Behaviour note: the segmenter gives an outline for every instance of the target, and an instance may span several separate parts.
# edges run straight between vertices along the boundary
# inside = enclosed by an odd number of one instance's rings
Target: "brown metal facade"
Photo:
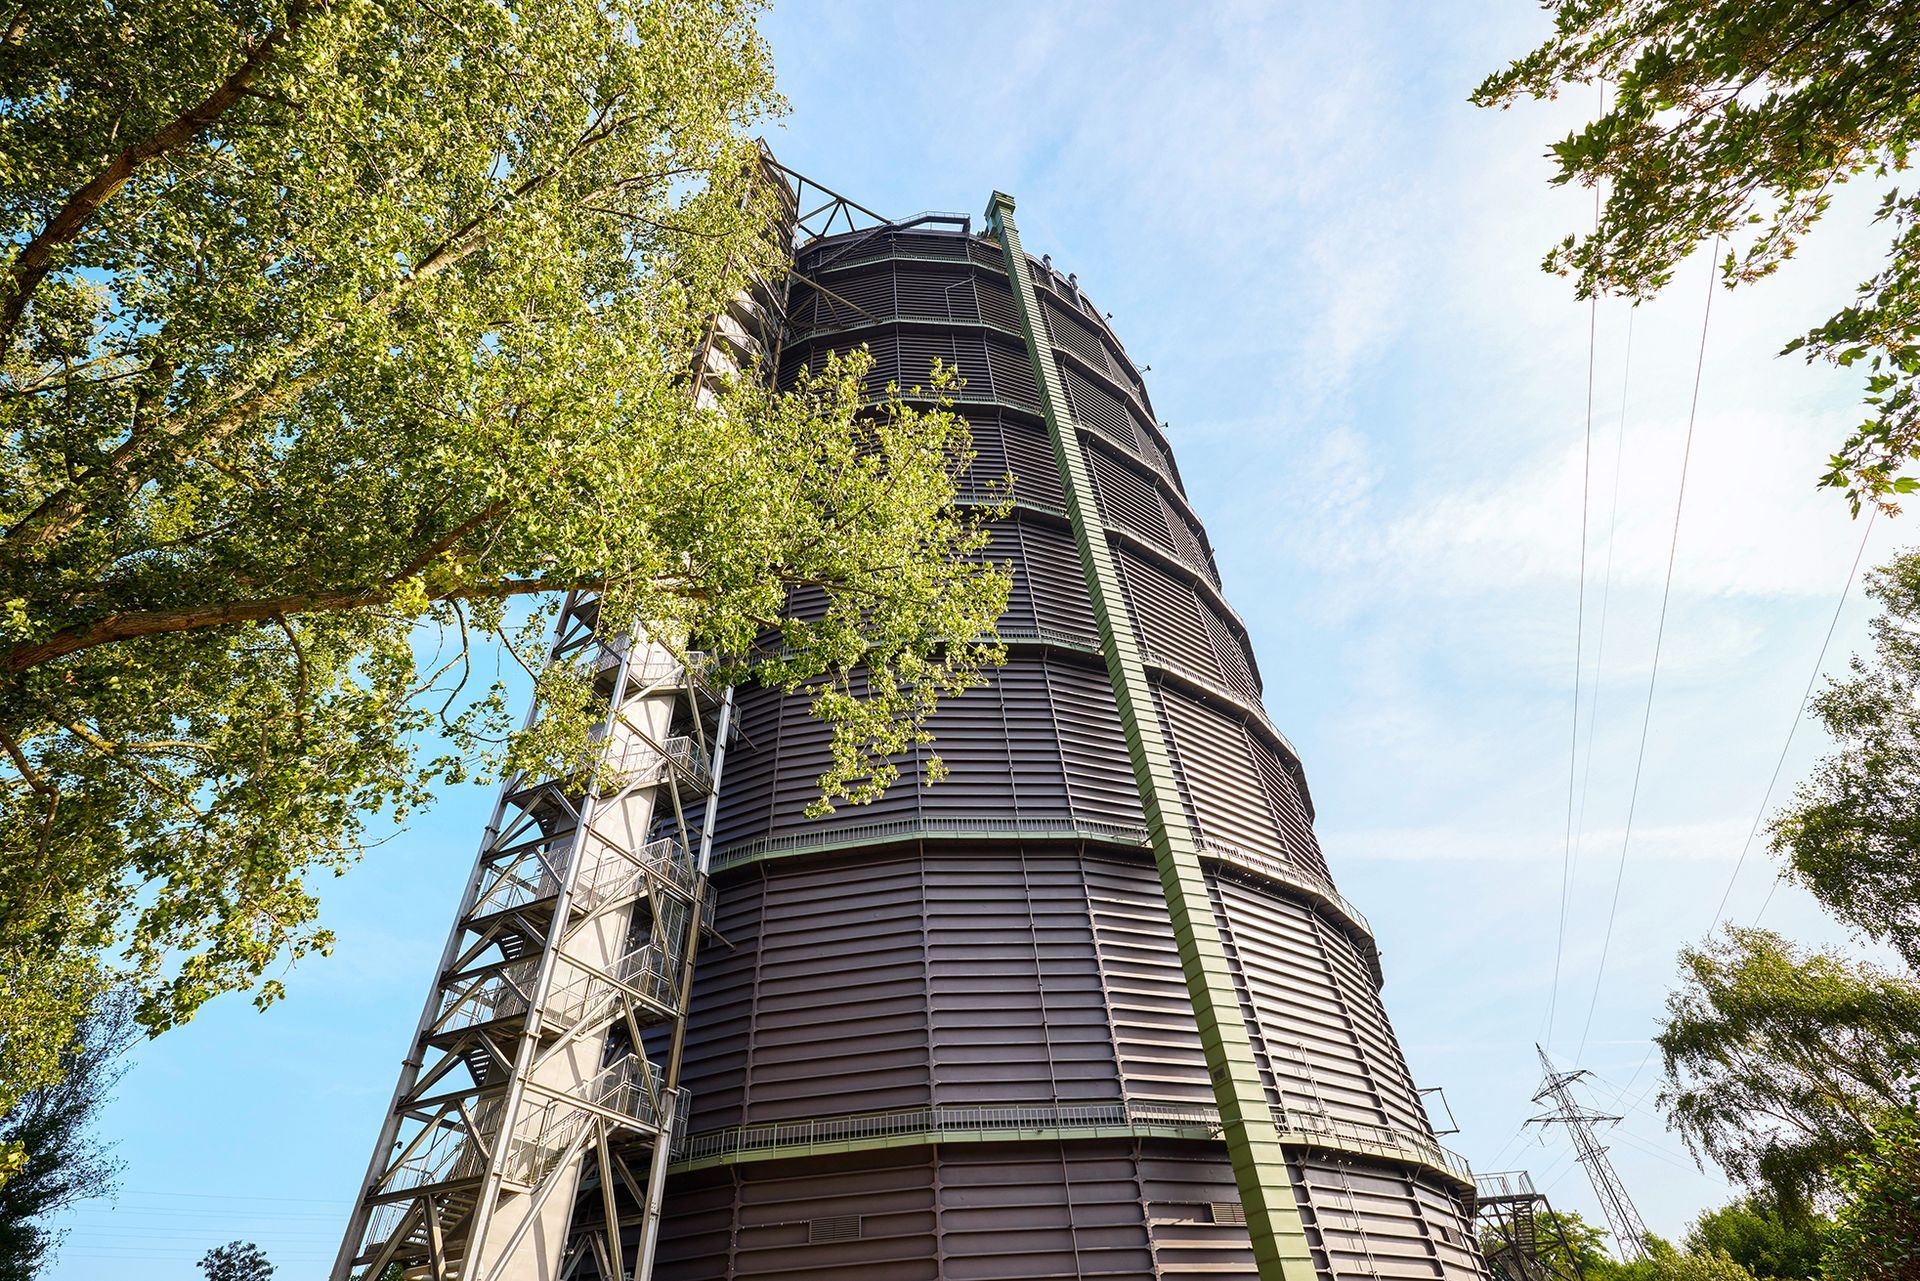
[[[883,800],[810,821],[801,813],[827,760],[827,737],[799,699],[743,690],[714,832],[715,929],[699,960],[683,1067],[694,1113],[669,1184],[656,1276],[677,1281],[711,1278],[1255,1277],[1252,1256],[1136,785],[1000,249],[959,219],[936,219],[814,240],[798,254],[780,377],[863,343],[874,355],[873,386],[924,384],[934,358],[958,367],[977,452],[975,498],[1010,472],[1015,507],[995,525],[991,557],[1014,567],[1013,603],[1000,625],[1012,657],[987,686],[947,705],[933,726],[950,776],[928,788],[909,767]],[[1090,302],[1067,280],[1033,263],[1048,331],[1172,753],[1182,801],[1205,855],[1206,886],[1320,1276],[1467,1279],[1486,1275],[1471,1239],[1471,1180],[1435,1140],[1380,1002],[1378,954],[1365,921],[1335,890],[1312,830],[1313,807],[1297,755],[1263,711],[1257,665],[1137,371]]]

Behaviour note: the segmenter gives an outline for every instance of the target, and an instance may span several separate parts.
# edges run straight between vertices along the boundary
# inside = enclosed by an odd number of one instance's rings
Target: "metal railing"
[[[1201,835],[1195,839],[1202,852],[1241,866],[1323,900],[1339,914],[1346,917],[1371,939],[1371,928],[1364,915],[1327,882],[1304,874],[1279,857],[1262,851],[1251,851],[1209,836]]]
[[[743,1125],[702,1132],[675,1144],[675,1160],[687,1162],[733,1157],[755,1152],[891,1138],[999,1131],[1022,1132],[1063,1130],[1174,1129],[1194,1132],[1189,1137],[1218,1138],[1222,1122],[1216,1105],[1117,1100],[1113,1103],[962,1107],[932,1107]],[[1272,1117],[1284,1140],[1342,1151],[1413,1161],[1443,1170],[1470,1184],[1474,1177],[1465,1159],[1424,1135],[1394,1127],[1275,1107]]]
[[[433,1130],[405,1160],[391,1167],[378,1190],[382,1193],[398,1192],[425,1185],[479,1177],[485,1171],[485,1151],[501,1121],[502,1101],[493,1097],[476,1103],[469,1118],[443,1112],[426,1123]]]
[[[1473,1178],[1478,1199],[1484,1201],[1533,1198],[1537,1193],[1529,1172],[1524,1170],[1474,1174]]]
[[[702,786],[711,783],[711,761],[708,754],[692,736],[675,735],[657,745],[630,733],[607,758],[607,767],[622,787],[664,781],[675,776],[689,777]]]
[[[1296,762],[1302,759],[1295,745],[1274,724],[1260,696],[1251,692],[1238,689],[1220,679],[1201,672],[1177,657],[1158,650],[1142,636],[1136,634],[1136,645],[1145,663],[1244,710],[1258,719],[1260,729],[1273,737]]]
[[[645,658],[636,659],[628,668],[629,682],[644,686],[682,676],[689,684],[700,687],[707,686],[707,675],[715,664],[713,656],[702,651],[688,651],[684,661],[670,654],[651,653]]]
[[[1011,494],[996,489],[963,483],[955,488],[954,505],[963,507],[1011,505],[1015,509],[1037,511],[1064,520],[1068,513],[1064,506],[1042,501],[1037,498],[1019,493],[1017,489]]]
[[[485,879],[470,916],[483,916],[505,911],[557,894],[565,867],[571,856],[572,831],[556,837],[544,835],[499,852],[498,856],[483,872]]]
[[[1203,1132],[1195,1137],[1215,1137],[1220,1125],[1218,1109],[1211,1106],[1139,1102],[1117,1102],[1106,1104],[994,1107],[934,1107],[732,1127],[689,1136],[677,1155],[684,1161],[704,1160],[756,1151],[896,1137],[989,1131],[1037,1131],[1130,1128],[1183,1129]]]
[[[658,877],[686,896],[692,897],[697,889],[699,878],[692,856],[684,844],[673,838],[657,839],[630,853],[603,839],[597,842],[601,848],[600,858],[583,872],[573,891],[574,903],[583,911],[591,912],[606,903],[636,893],[648,876]]]
[[[687,651],[685,659],[651,645],[644,645],[645,653],[637,656],[628,666],[629,680],[634,683],[647,684],[685,672],[691,679],[701,680],[714,663],[713,655],[702,651]],[[629,647],[627,638],[617,638],[596,646],[592,663],[597,671],[604,672],[619,667]]]
[[[677,1154],[684,1150],[688,1141],[692,1108],[692,1093],[688,1087],[682,1086],[669,1093],[671,1129],[670,1152]]]
[[[474,1025],[523,1014],[530,1008],[532,989],[537,977],[538,961],[530,958],[472,977],[462,987],[451,984],[434,1024],[434,1032],[442,1034]]]
[[[814,831],[787,833],[729,846],[713,853],[711,869],[716,871],[769,854],[790,853],[922,836],[1002,839],[1082,837],[1131,845],[1146,845],[1147,835],[1145,827],[1074,818],[1043,818],[993,817],[932,819],[916,817]]]
[[[1032,627],[997,629],[998,639],[1004,643],[1041,643],[1065,647],[1096,654],[1103,653],[1098,637],[1040,625]]]
[[[678,999],[679,964],[659,946],[649,943],[633,950],[602,973],[587,971],[550,992],[545,1011],[545,1027],[558,1032],[594,1022],[623,990],[634,992],[661,1009],[675,1009]]]
[[[1466,1159],[1426,1136],[1396,1127],[1333,1117],[1319,1112],[1274,1108],[1275,1125],[1281,1130],[1283,1140],[1291,1136],[1338,1150],[1412,1159],[1450,1172],[1471,1185],[1474,1176]]]
[[[1102,511],[1102,522],[1107,530],[1120,533],[1149,548],[1159,555],[1174,561],[1205,580],[1211,587],[1215,602],[1233,616],[1235,621],[1241,621],[1237,612],[1224,598],[1222,585],[1215,570],[1208,564],[1192,559],[1186,552],[1167,545],[1167,541],[1152,537],[1134,526],[1117,511]]]
[[[596,1119],[597,1113],[576,1103],[581,1100],[602,1112],[615,1113],[646,1129],[667,1130],[671,1124],[675,1098],[659,1089],[656,1067],[643,1055],[630,1053],[607,1067],[569,1093],[570,1097],[552,1099],[526,1116],[508,1149],[505,1165],[507,1179],[532,1186],[549,1173],[590,1122]]]

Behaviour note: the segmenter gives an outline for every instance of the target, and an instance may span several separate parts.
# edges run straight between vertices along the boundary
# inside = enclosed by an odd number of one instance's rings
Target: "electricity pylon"
[[[1570,1086],[1591,1074],[1586,1069],[1564,1072],[1554,1070],[1543,1049],[1536,1045],[1544,1074],[1544,1081],[1532,1100],[1537,1103],[1553,1100],[1554,1110],[1528,1120],[1527,1125],[1565,1125],[1574,1144],[1578,1160],[1584,1166],[1624,1261],[1635,1262],[1647,1259],[1647,1229],[1608,1156],[1608,1149],[1598,1141],[1594,1128],[1598,1122],[1618,1123],[1622,1118],[1581,1106],[1573,1097]]]

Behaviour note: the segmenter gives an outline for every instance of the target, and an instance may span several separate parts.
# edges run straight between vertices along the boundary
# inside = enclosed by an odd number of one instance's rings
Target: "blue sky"
[[[1535,5],[873,4],[790,0],[765,22],[793,113],[768,134],[783,161],[885,214],[980,210],[995,187],[1017,195],[1024,242],[1080,276],[1148,375],[1233,599],[1253,630],[1273,716],[1304,754],[1334,875],[1372,921],[1384,946],[1388,1005],[1420,1084],[1443,1086],[1464,1132],[1448,1140],[1482,1169],[1529,1167],[1559,1205],[1599,1216],[1562,1137],[1524,1138],[1550,1000],[1556,1058],[1572,1058],[1592,1007],[1582,1062],[1599,1074],[1592,1100],[1610,1106],[1642,1061],[1682,944],[1705,934],[1730,880],[1862,535],[1840,499],[1812,489],[1818,465],[1859,412],[1857,378],[1773,356],[1785,340],[1838,307],[1875,260],[1859,191],[1780,278],[1714,301],[1655,699],[1604,979],[1595,986],[1643,717],[1705,292],[1704,261],[1633,320],[1631,375],[1623,379],[1628,311],[1610,302],[1597,313],[1582,745],[1596,707],[1558,995],[1552,983],[1567,819],[1589,312],[1537,264],[1552,240],[1592,219],[1590,193],[1548,190],[1544,145],[1594,108],[1590,97],[1490,114],[1464,102],[1477,80],[1544,31]],[[192,1277],[200,1253],[235,1236],[260,1242],[288,1280],[324,1276],[485,817],[489,795],[469,787],[323,891],[338,950],[292,975],[289,1000],[264,1016],[232,1000],[139,1052],[105,1122],[127,1164],[120,1201],[79,1208],[55,1278]],[[1650,1226],[1670,1234],[1727,1194],[1653,1114],[1650,1065],[1615,1108],[1628,1116],[1608,1141]],[[1798,892],[1781,889],[1765,921],[1806,940],[1839,937]],[[1731,887],[1729,916],[1750,920],[1768,894],[1772,866],[1757,847]],[[1841,617],[1827,667],[1862,644],[1867,611],[1857,592]],[[1775,802],[1818,754],[1819,733],[1802,727]],[[1884,562],[1905,530],[1882,521],[1866,559]],[[1594,684],[1603,589],[1606,635]]]

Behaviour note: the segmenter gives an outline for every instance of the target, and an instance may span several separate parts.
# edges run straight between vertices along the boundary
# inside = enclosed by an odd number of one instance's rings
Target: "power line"
[[[1776,876],[1754,917],[1753,924],[1757,926],[1770,904],[1781,882],[1781,877]]]
[[[132,1206],[77,1208],[66,1212],[67,1217],[83,1221],[90,1217],[111,1218],[134,1216],[161,1218],[171,1221],[190,1221],[198,1219],[228,1220],[239,1214],[254,1222],[270,1222],[304,1220],[338,1222],[338,1213],[273,1211],[243,1206],[228,1209]]]
[[[1630,381],[1633,334],[1637,308],[1636,304],[1628,313],[1612,491],[1596,651],[1596,665],[1588,716],[1588,731],[1585,763],[1581,782],[1579,812],[1576,822],[1575,864],[1583,843],[1585,811],[1588,799],[1604,659],[1604,648],[1609,612],[1611,579],[1617,526],[1618,503],[1623,466],[1624,442]]]
[[[1567,1176],[1579,1167],[1575,1157],[1575,1152],[1570,1146],[1546,1165],[1538,1178],[1542,1193],[1551,1193]]]
[[[1595,361],[1599,294],[1595,290],[1589,302],[1589,343],[1583,447],[1582,493],[1576,623],[1576,645],[1569,752],[1568,789],[1560,903],[1554,967],[1545,1035],[1546,1045],[1551,1047],[1563,955],[1571,885],[1576,777],[1578,772],[1580,692],[1583,676],[1584,600],[1589,518]],[[1597,184],[1594,191],[1596,232],[1600,218],[1601,193]],[[1601,84],[1599,114],[1604,117],[1605,85]]]
[[[1877,513],[1876,509],[1870,513],[1811,672],[1749,832],[1708,931],[1709,936],[1723,918],[1730,894],[1764,817],[1798,726],[1801,722],[1813,688],[1825,666],[1825,658],[1856,577]],[[1647,1052],[1616,1097],[1616,1106],[1651,1060],[1657,1046],[1650,1045]],[[1779,883],[1776,878],[1754,919],[1756,924],[1767,908]]]
[[[261,1201],[325,1205],[339,1207],[343,1205],[341,1198],[304,1198],[269,1196],[249,1194],[205,1193],[133,1189],[126,1192],[128,1196],[184,1198],[227,1201]]]
[[[1687,428],[1685,436],[1672,531],[1647,694],[1620,857],[1598,966],[1576,1061],[1583,1056],[1604,975],[1624,877],[1653,706],[1674,568],[1703,369],[1720,241],[1717,236],[1709,262],[1706,303],[1704,307]]]
[[[1870,512],[1860,541],[1816,659],[1752,825],[1717,909],[1709,934],[1717,927],[1724,914],[1731,893],[1766,811],[1767,806],[1781,773],[1797,728],[1802,720],[1813,689],[1824,666],[1825,657],[1860,565],[1878,511],[1875,507]]]
[[[1482,1169],[1499,1169],[1501,1162],[1519,1139],[1527,1133],[1527,1124],[1523,1121],[1490,1160],[1482,1164]]]
[[[1764,915],[1780,885],[1782,877],[1776,876],[1753,919],[1753,923],[1756,927]],[[1877,512],[1877,508],[1874,513],[1870,513],[1867,531],[1863,535],[1860,551],[1856,553],[1854,568],[1857,572],[1860,557],[1860,553],[1864,552],[1866,541],[1866,533],[1870,532],[1874,516]],[[1830,624],[1827,639],[1829,642],[1833,633],[1833,625]],[[1808,698],[1803,694],[1802,705],[1802,715]],[[1850,573],[1848,585],[1850,589],[1853,578]],[[1836,624],[1839,610],[1837,605],[1835,620]],[[1795,722],[1796,727],[1801,717],[1797,716]],[[1841,604],[1845,599],[1845,593],[1843,592]],[[1791,740],[1791,730],[1790,732],[1789,743]],[[1811,690],[1811,681],[1808,689]]]
[[[1672,1153],[1670,1149],[1652,1143],[1620,1127],[1615,1127],[1610,1136],[1612,1140],[1625,1143],[1643,1155],[1660,1161],[1674,1168],[1690,1173],[1696,1172],[1695,1167]]]

